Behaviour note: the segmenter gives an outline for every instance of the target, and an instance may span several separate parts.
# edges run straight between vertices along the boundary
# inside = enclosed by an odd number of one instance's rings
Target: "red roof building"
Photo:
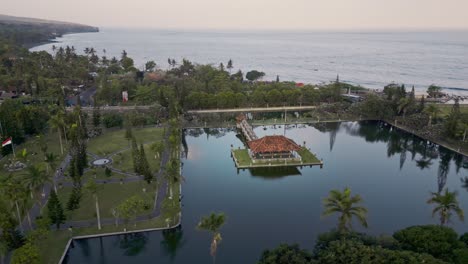
[[[292,140],[284,136],[273,135],[275,136],[265,136],[259,139],[254,140],[247,142],[248,145],[252,154],[259,158],[289,158],[294,157],[294,153],[302,148]]]

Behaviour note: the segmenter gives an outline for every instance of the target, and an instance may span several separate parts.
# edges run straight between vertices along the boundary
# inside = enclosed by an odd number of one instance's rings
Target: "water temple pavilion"
[[[292,166],[297,167],[318,165],[322,167],[324,163],[320,160],[304,146],[300,146],[291,139],[281,135],[271,135],[258,138],[244,115],[240,115],[236,118],[238,131],[242,134],[246,142],[246,149],[232,149],[231,153],[237,168],[239,169],[265,167],[285,167]]]

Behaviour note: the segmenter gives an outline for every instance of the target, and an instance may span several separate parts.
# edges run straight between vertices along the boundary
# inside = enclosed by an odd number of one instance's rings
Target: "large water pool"
[[[216,263],[255,263],[264,249],[275,247],[281,243],[298,243],[305,248],[312,249],[317,235],[336,227],[337,217],[321,217],[323,199],[331,189],[342,189],[347,186],[364,199],[364,204],[369,210],[368,218],[369,228],[365,230],[356,224],[355,229],[373,234],[391,234],[395,231],[412,225],[435,224],[438,219],[431,216],[432,206],[426,203],[431,193],[447,188],[460,194],[458,198],[463,209],[468,213],[468,188],[463,187],[462,177],[468,176],[467,164],[463,156],[379,122],[347,122],[307,125],[255,127],[255,132],[260,135],[284,134],[300,144],[305,144],[324,161],[324,167],[280,170],[237,171],[230,155],[231,145],[235,148],[244,146],[233,129],[185,129],[185,150],[183,162],[183,212],[181,227],[173,231],[140,233],[135,235],[107,237],[75,241],[74,247],[69,250],[68,263],[211,263],[209,233],[196,230],[196,226],[201,216],[218,211],[226,212],[228,220],[221,230],[223,239],[218,249]],[[468,227],[454,218],[451,226],[459,232],[468,232]]]

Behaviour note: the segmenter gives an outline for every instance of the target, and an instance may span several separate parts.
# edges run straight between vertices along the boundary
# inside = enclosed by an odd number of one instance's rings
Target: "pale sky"
[[[369,29],[468,29],[468,0],[0,0],[0,13],[8,15],[33,17],[81,23],[101,27],[134,27],[157,28],[199,29],[303,29],[321,30],[334,29],[338,30]]]

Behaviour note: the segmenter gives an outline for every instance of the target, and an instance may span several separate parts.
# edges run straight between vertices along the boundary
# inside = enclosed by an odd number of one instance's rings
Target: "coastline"
[[[84,33],[99,33],[100,31],[101,30],[97,27],[95,27],[96,31],[72,31],[61,34],[56,36],[52,39],[50,39],[46,41],[37,42],[27,43],[23,44],[22,46],[28,50],[32,49],[33,48],[48,44],[55,43],[62,43],[57,39],[66,35]]]

